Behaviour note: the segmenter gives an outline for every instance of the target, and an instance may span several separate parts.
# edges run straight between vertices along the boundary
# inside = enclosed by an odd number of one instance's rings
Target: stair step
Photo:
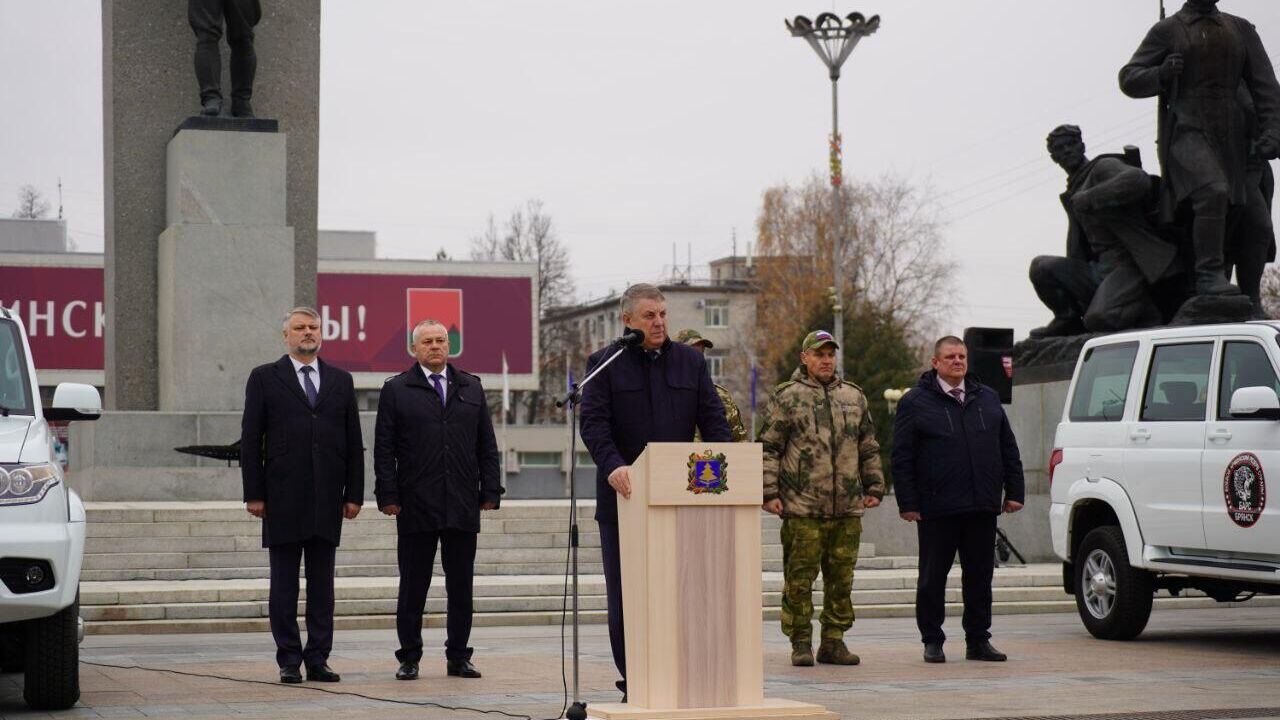
[[[86,622],[86,633],[91,634],[143,634],[269,632],[269,623],[265,617],[232,618],[153,620],[125,620]],[[548,612],[476,613],[473,624],[478,627],[510,626],[557,625],[566,620],[559,610]],[[1073,613],[1077,610],[1073,599],[1058,600],[993,602],[994,615],[1042,613]],[[370,615],[343,615],[334,617],[337,630],[378,629],[394,629],[395,614],[374,614]],[[914,603],[899,603],[856,608],[859,618],[914,617]],[[1193,597],[1170,598],[1164,597],[1156,599],[1156,606],[1160,611],[1212,607],[1220,605],[1209,598]],[[602,624],[607,620],[605,610],[586,610],[579,613],[579,621],[584,624]],[[424,628],[443,628],[447,618],[442,614],[429,614],[424,619]],[[1260,596],[1249,602],[1255,605],[1270,607],[1280,606],[1280,596]],[[761,615],[764,621],[777,621],[780,611],[776,608],[766,608]],[[960,603],[950,602],[945,606],[948,616],[957,617],[963,609]],[[1242,603],[1228,603],[1236,607]]]

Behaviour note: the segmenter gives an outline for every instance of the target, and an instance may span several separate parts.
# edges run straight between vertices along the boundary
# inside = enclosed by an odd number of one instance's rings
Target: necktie
[[[312,408],[315,408],[318,398],[318,392],[316,387],[311,378],[311,374],[315,368],[309,366],[303,366],[300,370],[303,374],[303,382],[304,388],[308,401]]]
[[[959,403],[963,404],[963,397],[964,391],[960,388],[952,388],[949,392]]]
[[[429,377],[438,395],[442,406],[445,402],[445,391],[442,382],[442,376],[439,374],[431,374]]]

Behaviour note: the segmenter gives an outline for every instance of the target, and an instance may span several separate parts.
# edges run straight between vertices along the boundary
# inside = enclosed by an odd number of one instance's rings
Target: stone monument
[[[292,228],[292,250],[283,267],[271,267],[271,283],[291,286],[282,306],[270,308],[272,314],[297,304],[315,303],[316,250],[320,0],[291,0],[267,4],[256,29],[255,48],[260,61],[253,96],[256,114],[277,120],[279,133],[241,132],[257,121],[234,118],[206,118],[206,124],[181,127],[193,112],[192,34],[186,4],[164,0],[103,0],[105,207],[105,381],[107,410],[157,410],[161,408],[162,325],[172,331],[187,320],[160,317],[162,303],[169,313],[191,312],[180,305],[192,256],[199,232],[254,226],[252,233],[231,232],[241,243],[264,227]],[[188,199],[171,207],[166,167],[192,169],[193,158],[220,152],[204,141],[178,137],[190,132],[239,137],[284,164],[282,181],[260,163],[250,165],[257,182],[288,190],[288,198],[253,198],[249,205],[231,208],[217,204],[233,197],[220,193],[214,167],[187,176]],[[279,355],[278,341],[267,353],[244,332],[255,317],[219,327],[211,313],[194,313],[195,337],[205,341],[222,332],[231,348],[243,337],[245,361],[264,362]],[[170,350],[189,359],[202,351],[197,345],[184,347],[181,335],[175,332]],[[213,214],[200,217],[194,196],[205,191]],[[222,246],[222,261],[244,269],[248,258],[235,258]],[[162,259],[179,273],[162,279]],[[187,376],[171,367],[168,383]],[[282,212],[283,218],[264,223],[265,214]],[[162,258],[162,246],[175,254]],[[186,373],[201,371],[194,364]]]

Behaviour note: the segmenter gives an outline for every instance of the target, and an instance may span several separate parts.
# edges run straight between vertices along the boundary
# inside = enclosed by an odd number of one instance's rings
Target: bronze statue
[[[230,62],[232,115],[239,118],[254,118],[251,102],[256,65],[256,55],[254,49],[254,28],[261,18],[260,0],[188,0],[188,19],[197,39],[194,60],[195,71],[200,90],[201,114],[207,116],[218,116],[222,108],[220,41],[223,35],[224,21],[231,54]]]
[[[1243,210],[1256,217],[1259,197],[1254,194],[1261,181],[1257,173],[1250,174],[1250,154],[1262,162],[1280,156],[1280,90],[1272,65],[1254,27],[1247,20],[1218,11],[1217,0],[1189,0],[1180,11],[1153,26],[1128,64],[1119,71],[1121,91],[1134,98],[1160,97],[1159,157],[1163,178],[1160,202],[1161,220],[1166,223],[1190,221],[1196,292],[1201,295],[1230,295],[1240,292],[1228,280],[1225,259],[1229,213]],[[1247,264],[1251,280],[1257,257],[1244,253],[1241,276]],[[1250,129],[1250,103],[1256,126]]]
[[[1032,260],[1030,278],[1041,300],[1054,312],[1054,318],[1047,326],[1031,331],[1032,337],[1062,336],[1159,325],[1165,319],[1152,294],[1152,285],[1178,274],[1177,246],[1161,236],[1146,214],[1156,180],[1124,155],[1107,154],[1088,160],[1080,128],[1065,124],[1054,129],[1046,139],[1051,158],[1068,173],[1067,189],[1060,197],[1068,218],[1067,257],[1041,256]]]

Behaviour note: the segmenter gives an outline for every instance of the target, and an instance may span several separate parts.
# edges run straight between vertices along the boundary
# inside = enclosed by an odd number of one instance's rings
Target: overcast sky
[[[785,33],[784,17],[833,10],[882,14],[881,32],[863,41],[847,64],[840,88],[846,176],[867,179],[891,173],[930,189],[946,220],[946,251],[959,270],[951,329],[975,325],[1015,327],[1020,335],[1049,319],[1025,277],[1032,256],[1063,251],[1065,220],[1057,198],[1064,176],[1044,152],[1044,135],[1063,121],[1082,125],[1091,154],[1137,144],[1154,172],[1155,102],[1130,100],[1119,92],[1115,77],[1158,14],[1157,0],[863,0],[851,5],[753,0],[469,2],[430,0],[323,0],[319,227],[376,230],[383,257],[432,257],[439,248],[462,258],[492,212],[500,218],[527,199],[541,198],[570,251],[580,299],[598,296],[631,282],[659,278],[677,246],[679,262],[700,265],[729,253],[735,228],[740,253],[753,241],[762,191],[778,183],[800,183],[825,166],[830,117],[829,85],[824,70],[807,45]],[[32,182],[53,199],[59,175],[71,236],[83,250],[102,250],[103,226],[100,0],[0,0],[0,215],[12,212],[18,186]],[[1254,21],[1274,60],[1280,60],[1280,1],[1222,0],[1221,8]]]

